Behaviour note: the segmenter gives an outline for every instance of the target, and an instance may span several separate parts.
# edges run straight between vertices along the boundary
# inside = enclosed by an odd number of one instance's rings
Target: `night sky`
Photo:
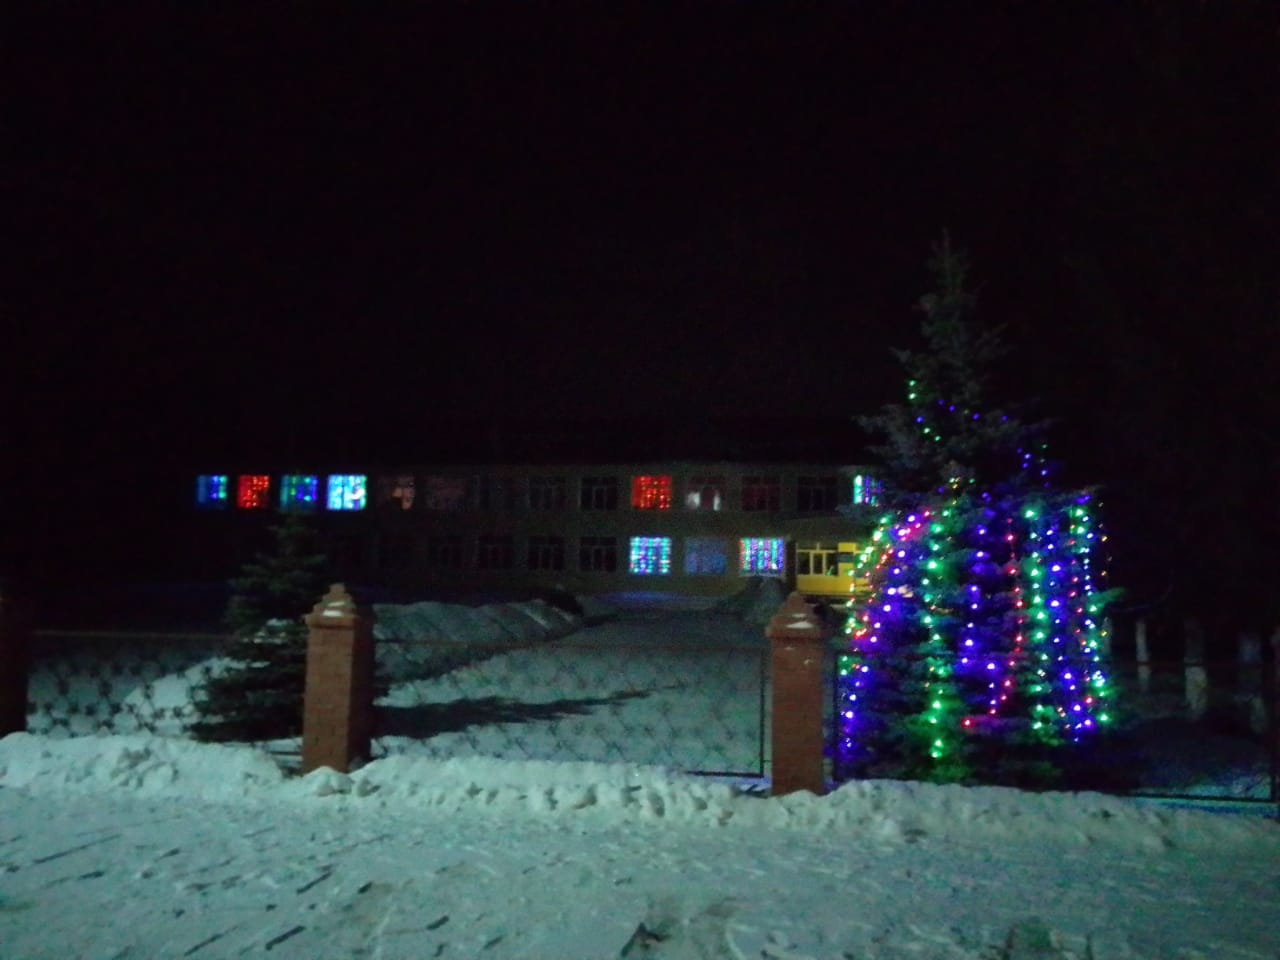
[[[634,434],[641,419],[662,437],[710,437],[731,417],[766,435],[817,429],[848,444],[850,418],[901,398],[901,377],[888,348],[915,345],[930,248],[944,230],[971,255],[981,321],[1004,325],[1013,353],[998,389],[1058,420],[1055,448],[1071,478],[1109,488],[1139,595],[1158,593],[1169,551],[1221,550],[1215,569],[1237,555],[1202,530],[1243,526],[1264,497],[1263,527],[1276,528],[1277,192],[1277,12],[1270,2],[1221,4],[529,4],[102,6],[4,12],[11,108],[4,180],[11,237],[4,309],[6,563],[21,564],[38,539],[118,539],[121,525],[158,529],[163,511],[186,500],[188,473],[223,465],[423,462],[499,428],[514,449],[531,421]],[[1202,522],[1168,519],[1196,491]],[[1229,504],[1204,493],[1227,482]]]

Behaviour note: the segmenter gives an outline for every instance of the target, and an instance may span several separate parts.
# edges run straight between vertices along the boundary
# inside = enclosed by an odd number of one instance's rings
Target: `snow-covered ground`
[[[747,780],[692,778],[668,770],[672,759],[634,736],[637,761],[615,763],[557,761],[557,751],[582,751],[618,727],[650,724],[660,743],[691,703],[725,700],[719,669],[637,667],[658,647],[678,659],[759,636],[760,622],[778,604],[776,595],[735,600],[735,615],[703,605],[630,597],[586,610],[589,628],[542,607],[466,610],[424,606],[411,614],[434,644],[469,639],[485,655],[456,651],[459,664],[443,675],[418,676],[413,651],[383,654],[399,674],[386,703],[411,710],[460,697],[526,705],[579,701],[583,712],[534,710],[510,720],[516,738],[496,732],[499,722],[439,734],[423,742],[386,737],[384,755],[351,774],[286,775],[266,753],[149,734],[105,735],[99,723],[78,712],[103,683],[117,684],[132,709],[119,714],[128,724],[164,719],[167,733],[181,733],[198,664],[152,678],[133,671],[49,692],[52,710],[71,711],[44,732],[0,739],[0,958],[461,957],[574,960],[574,958],[774,958],[774,960],[1276,960],[1280,958],[1280,824],[1249,814],[1207,813],[1089,793],[1024,794],[1004,788],[964,788],[872,781],[851,783],[824,797],[763,798]],[[62,719],[98,723],[96,734],[68,737]],[[566,691],[562,645],[580,686]],[[620,689],[647,692],[597,704]]]
[[[291,958],[680,958],[1060,960],[1273,960],[1280,955],[1280,826],[1260,818],[1156,808],[1098,794],[1024,794],[1010,790],[859,781],[820,799],[806,794],[765,800],[727,785],[639,766],[395,757],[374,761],[349,776],[326,770],[291,779],[254,749],[139,736],[56,739],[17,733],[0,741],[0,954],[5,960],[271,956]]]

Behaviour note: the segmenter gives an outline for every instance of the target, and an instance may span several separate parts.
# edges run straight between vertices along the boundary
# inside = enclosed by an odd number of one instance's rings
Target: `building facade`
[[[460,591],[558,589],[579,593],[649,590],[697,595],[726,595],[738,591],[745,576],[776,576],[810,594],[848,592],[848,581],[803,580],[851,570],[851,550],[873,524],[879,487],[861,467],[795,462],[650,461],[559,465],[456,463],[369,473],[207,474],[197,478],[196,501],[201,510],[240,515],[226,520],[230,527],[282,512],[313,513],[329,541],[330,554],[340,575],[352,582],[407,588],[429,583]]]

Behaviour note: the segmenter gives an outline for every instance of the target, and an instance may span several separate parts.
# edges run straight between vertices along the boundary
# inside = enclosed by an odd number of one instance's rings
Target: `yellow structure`
[[[795,558],[795,590],[808,598],[842,601],[865,596],[869,591],[869,584],[866,578],[855,578],[855,558],[859,548],[854,541],[832,541],[822,542],[806,541],[796,543]]]

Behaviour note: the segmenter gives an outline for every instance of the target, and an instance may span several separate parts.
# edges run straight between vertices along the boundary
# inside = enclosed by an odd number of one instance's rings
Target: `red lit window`
[[[266,509],[269,505],[270,478],[266,475],[243,475],[238,478],[237,499],[237,506],[242,509]]]
[[[670,476],[635,476],[632,482],[632,505],[635,509],[652,510],[669,510],[672,504],[672,482]]]

